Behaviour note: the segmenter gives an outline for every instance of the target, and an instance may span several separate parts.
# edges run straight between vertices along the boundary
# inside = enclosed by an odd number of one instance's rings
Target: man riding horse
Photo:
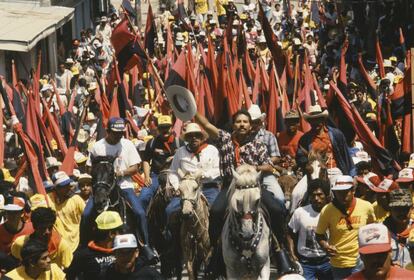
[[[206,136],[197,123],[191,123],[187,125],[184,138],[188,144],[178,149],[173,159],[170,169],[169,179],[170,183],[175,190],[178,190],[180,180],[182,179],[178,171],[179,168],[183,174],[189,173],[191,174],[201,172],[201,177],[202,191],[208,202],[212,206],[219,192],[220,182],[221,182],[219,164],[219,153],[216,147],[213,146],[206,143]],[[166,208],[167,222],[170,215],[180,209],[180,197],[174,197]]]
[[[232,170],[243,164],[249,164],[256,167],[257,171],[261,172],[265,174],[274,173],[275,169],[267,153],[266,146],[255,138],[251,133],[252,121],[250,114],[244,110],[240,110],[233,115],[233,133],[231,134],[214,126],[204,117],[198,113],[194,116],[196,120],[212,139],[216,140],[220,155],[220,163],[223,181],[223,186],[210,210],[211,219],[210,228],[210,236],[213,243],[217,241],[222,229],[227,205],[227,191],[233,177]],[[271,226],[279,241],[285,240],[285,217],[286,211],[283,204],[278,201],[271,192],[263,188],[261,194],[263,204],[265,205],[270,214]]]
[[[138,172],[138,165],[142,161],[134,145],[130,140],[123,138],[126,128],[125,123],[123,119],[114,117],[108,121],[107,136],[95,143],[91,150],[87,166],[92,167],[92,159],[98,157],[112,157],[116,158],[114,164],[115,174],[117,179],[117,183],[121,190],[121,194],[127,201],[130,205],[137,221],[140,234],[139,239],[142,239],[143,243],[142,253],[146,256],[148,260],[153,261],[157,260],[157,255],[149,245],[148,226],[146,222],[146,213],[139,201],[134,189],[134,184],[131,177]],[[94,212],[94,200],[90,199],[85,208],[82,218],[83,221],[81,226],[87,227],[91,225],[90,221]],[[87,230],[86,228],[82,230]]]

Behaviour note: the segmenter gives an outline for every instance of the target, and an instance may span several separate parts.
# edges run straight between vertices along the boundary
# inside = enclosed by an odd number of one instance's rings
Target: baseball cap
[[[380,192],[384,192],[381,190],[376,190],[378,189],[378,185],[382,182],[381,181],[378,175],[372,172],[370,172],[362,176],[358,176],[357,179],[357,181],[368,186],[371,190],[375,192],[379,191]]]
[[[411,192],[407,190],[399,189],[397,189],[390,192],[390,194],[389,207],[412,207],[413,204],[412,199]]]
[[[409,168],[404,168],[399,172],[398,177],[396,180],[396,182],[400,182],[404,183],[413,182],[414,180],[413,171],[414,173],[413,169]]]
[[[38,208],[43,207],[48,207],[47,203],[46,198],[43,194],[36,194],[31,197],[30,196],[31,207],[31,211],[32,211]]]
[[[347,190],[353,187],[354,186],[352,177],[348,175],[339,175],[337,179],[332,188],[332,190]]]
[[[122,219],[121,218],[118,212],[112,211],[105,211],[100,214],[100,216],[99,214],[95,220],[98,229],[103,230],[108,230],[117,228],[123,225]]]
[[[15,197],[17,196],[13,197],[11,203],[6,204],[3,209],[6,211],[22,211],[26,203],[24,199],[21,197]]]
[[[170,116],[166,115],[162,115],[158,117],[158,124],[159,128],[161,126],[172,126],[172,120]]]
[[[108,127],[111,131],[118,132],[122,132],[126,130],[125,122],[122,118],[114,117],[108,121]]]
[[[52,179],[55,186],[58,187],[66,186],[72,183],[74,181],[63,171],[59,171],[54,174]]]
[[[137,242],[136,237],[132,234],[124,234],[122,235],[117,235],[114,240],[114,243],[113,250],[115,250],[127,248],[137,248]]]
[[[15,178],[12,176],[11,175],[9,170],[5,168],[1,168],[0,171],[0,181],[6,181],[10,183],[14,183],[15,182]]]
[[[411,229],[409,235],[408,239],[407,240],[408,247],[411,249],[414,248],[414,229]]]
[[[399,187],[397,183],[396,183],[392,180],[386,178],[382,181],[381,181],[379,185],[373,189],[373,191],[378,192],[382,192],[382,193],[386,192],[388,193],[394,190],[399,189]]]
[[[387,252],[391,250],[391,242],[390,235],[386,226],[378,223],[374,223],[363,226],[359,229],[358,239],[359,243],[359,252],[362,254],[371,254]]]

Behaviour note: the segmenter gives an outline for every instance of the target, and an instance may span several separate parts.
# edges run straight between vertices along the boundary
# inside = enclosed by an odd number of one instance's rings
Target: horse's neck
[[[118,186],[115,186],[109,195],[109,197],[112,205],[117,199],[120,199],[120,190]]]

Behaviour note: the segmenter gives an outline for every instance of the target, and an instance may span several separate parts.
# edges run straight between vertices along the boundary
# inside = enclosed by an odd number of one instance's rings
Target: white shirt
[[[176,152],[173,159],[172,163],[170,167],[171,172],[169,175],[169,181],[172,186],[176,189],[178,189],[180,179],[181,179],[177,172],[178,168],[182,170],[184,174],[189,173],[194,173],[200,171],[202,172],[202,176],[201,183],[203,184],[211,182],[217,182],[220,178],[219,158],[219,153],[216,147],[212,145],[208,145],[199,153],[199,158],[192,153],[184,146],[179,148]]]
[[[314,211],[311,205],[306,205],[308,206],[301,207],[295,210],[288,224],[294,233],[298,234],[298,242],[297,247],[298,253],[302,256],[309,258],[317,258],[325,256],[326,254],[317,242],[315,232],[318,222],[320,214],[319,212]]]
[[[95,157],[100,156],[114,156],[118,155],[114,162],[114,171],[124,171],[128,168],[141,162],[141,159],[133,143],[129,140],[123,138],[116,145],[112,145],[107,142],[105,137],[94,144],[91,150],[87,163],[88,167],[92,165],[91,159],[91,155]],[[130,176],[125,176],[118,179],[118,183],[121,189],[132,188],[134,187],[132,179]]]

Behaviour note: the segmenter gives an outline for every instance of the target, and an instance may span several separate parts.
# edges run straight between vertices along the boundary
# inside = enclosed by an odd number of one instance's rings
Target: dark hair
[[[51,224],[54,225],[56,220],[56,214],[54,210],[50,208],[43,207],[39,207],[33,211],[31,215],[31,219],[33,226],[36,230],[40,225],[47,225]]]
[[[120,227],[112,229],[106,230],[101,230],[96,228],[94,235],[94,241],[96,241],[97,242],[106,240],[112,232],[116,232],[116,231],[120,233],[122,232],[122,226],[120,226]]]
[[[232,118],[232,122],[234,125],[235,121],[239,115],[244,115],[248,117],[250,125],[252,123],[252,119],[251,116],[248,111],[244,109],[241,109],[239,110],[233,114]]]
[[[320,188],[326,196],[329,196],[330,194],[330,185],[329,181],[320,179],[318,178],[319,179],[314,179],[310,181],[308,188],[308,194],[310,194],[314,192],[316,190]]]
[[[26,266],[37,263],[43,253],[48,251],[48,247],[46,243],[37,239],[29,238],[24,244],[21,251],[21,256],[23,265]]]

